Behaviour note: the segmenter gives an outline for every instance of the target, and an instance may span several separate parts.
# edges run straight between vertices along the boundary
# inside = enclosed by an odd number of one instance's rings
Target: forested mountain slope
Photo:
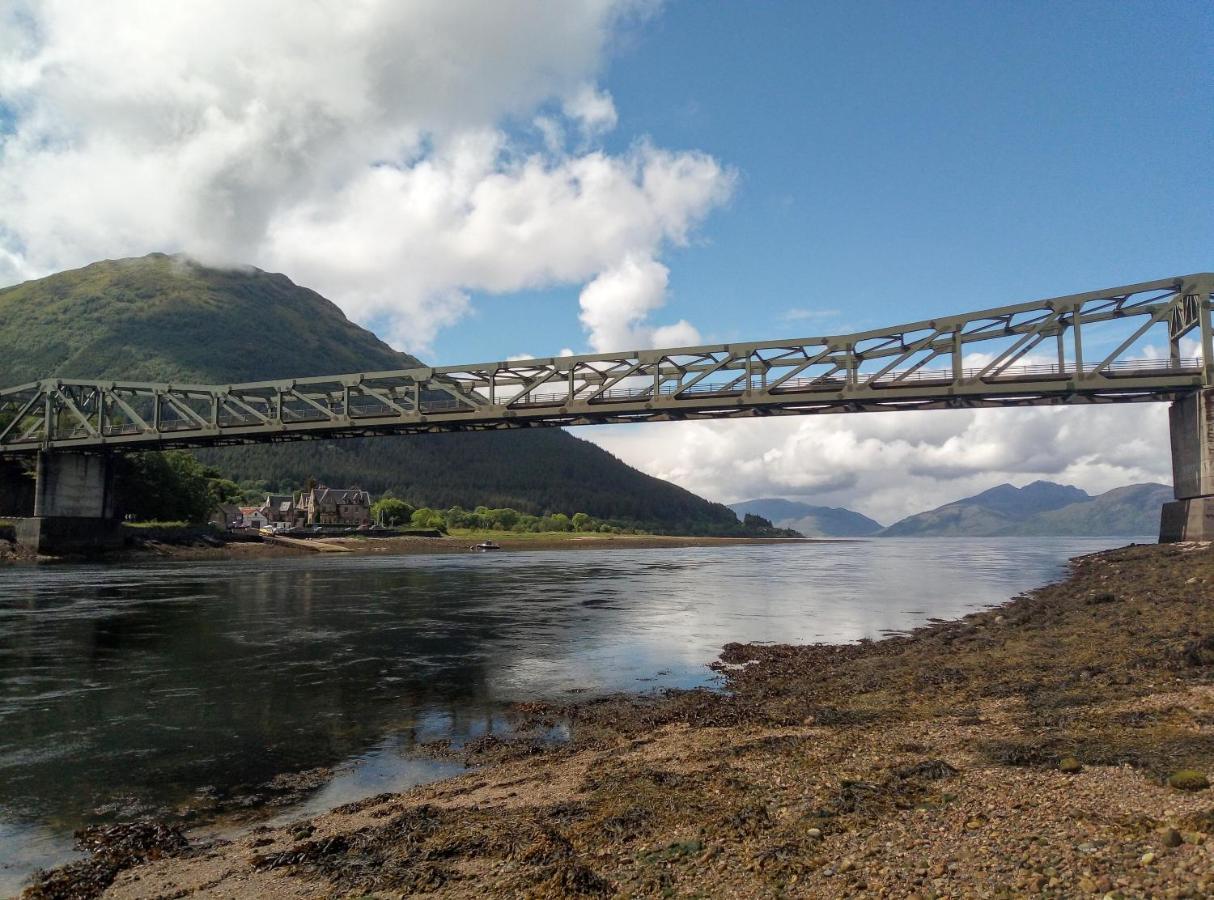
[[[349,321],[333,303],[283,276],[254,269],[216,270],[180,257],[153,254],[142,258],[102,262],[0,290],[0,387],[52,376],[221,383],[411,367],[422,364]],[[416,503],[432,506],[509,506],[532,513],[584,511],[596,517],[631,520],[657,530],[709,533],[730,531],[738,522],[732,511],[671,484],[636,471],[594,445],[558,430],[372,438],[216,449],[199,453],[237,480],[262,480],[272,489],[296,488],[310,477],[334,485],[357,485],[376,493],[389,490]]]

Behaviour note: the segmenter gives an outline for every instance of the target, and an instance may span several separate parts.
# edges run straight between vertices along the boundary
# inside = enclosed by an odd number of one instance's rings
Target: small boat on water
[[[469,549],[474,552],[480,552],[499,551],[502,549],[500,545],[493,541],[487,540],[471,546]]]

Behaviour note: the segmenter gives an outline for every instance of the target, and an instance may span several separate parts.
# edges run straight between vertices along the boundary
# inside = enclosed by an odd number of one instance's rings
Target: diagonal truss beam
[[[771,342],[740,343],[337,375],[233,385],[193,385],[54,379],[0,390],[0,457],[57,448],[85,451],[235,444],[371,435],[833,413],[1168,400],[1214,384],[1214,336],[1210,323],[1214,275],[1204,272],[855,333]],[[1033,355],[1052,338],[1058,346],[1046,359]],[[1084,347],[1098,364],[1084,362]]]

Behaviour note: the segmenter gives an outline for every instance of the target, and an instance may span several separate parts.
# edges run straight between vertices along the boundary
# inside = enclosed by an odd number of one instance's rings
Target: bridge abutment
[[[1170,409],[1170,434],[1175,500],[1165,504],[1161,513],[1160,542],[1200,540],[1214,540],[1214,389],[1206,389],[1193,393],[1173,402]]]
[[[77,552],[84,552],[121,546],[122,540],[120,524],[114,516],[113,472],[109,455],[40,451],[37,458],[36,477],[32,518],[19,519],[16,526],[17,542],[36,552],[50,555]]]

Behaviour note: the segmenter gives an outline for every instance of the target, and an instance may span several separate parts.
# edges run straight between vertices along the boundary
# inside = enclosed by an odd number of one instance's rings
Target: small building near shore
[[[211,524],[226,530],[242,527],[244,517],[240,507],[232,504],[221,504],[211,515],[209,520]]]
[[[248,528],[259,529],[269,524],[269,520],[265,515],[260,507],[240,507],[240,527]]]
[[[371,501],[369,493],[358,488],[338,489],[319,486],[301,494],[297,506],[305,525],[342,525],[354,527],[371,525]]]
[[[293,527],[303,523],[304,517],[298,507],[294,497],[288,494],[268,494],[259,510],[269,523],[286,523]]]

